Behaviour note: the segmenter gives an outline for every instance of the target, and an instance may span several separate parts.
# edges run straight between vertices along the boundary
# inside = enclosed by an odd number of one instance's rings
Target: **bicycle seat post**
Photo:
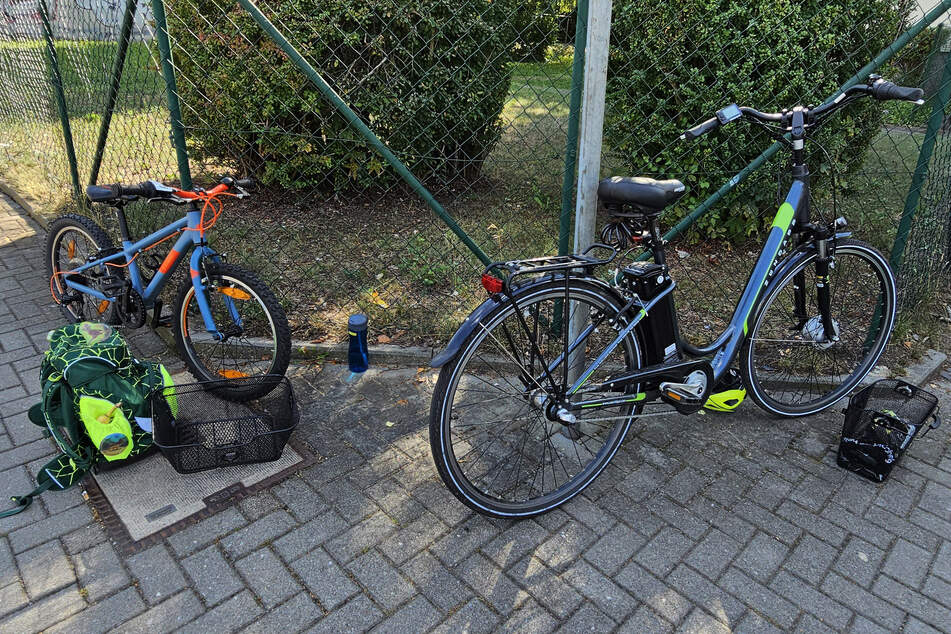
[[[124,211],[125,202],[121,199],[115,202],[114,206],[117,216],[121,238],[124,243],[132,241]]]

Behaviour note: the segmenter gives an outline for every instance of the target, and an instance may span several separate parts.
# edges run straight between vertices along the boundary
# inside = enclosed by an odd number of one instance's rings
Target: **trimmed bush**
[[[437,184],[479,175],[483,161],[500,137],[500,115],[509,87],[516,0],[384,0],[368,3],[362,0],[302,0],[267,4],[263,11],[369,126],[421,178]],[[212,164],[231,163],[242,172],[256,174],[263,182],[294,188],[313,187],[340,190],[391,182],[393,176],[377,154],[368,147],[237,3],[222,6],[212,0],[185,0],[168,4],[185,123],[192,156]]]
[[[677,140],[682,131],[713,116],[717,110],[732,102],[770,112],[798,104],[818,104],[896,38],[904,17],[891,0],[844,0],[840,2],[776,0],[751,0],[741,3],[724,0],[616,0],[614,7],[605,143],[631,174],[667,175],[684,179],[689,191],[670,218],[676,220],[694,208],[765,149],[772,142],[752,124],[737,122],[690,143]],[[738,238],[760,229],[759,213],[776,207],[775,175],[762,168],[743,189],[743,204],[718,205],[695,225],[705,236]],[[868,101],[844,111],[822,128],[817,138],[841,168],[859,165],[882,122],[881,103]],[[814,143],[810,163],[819,190],[827,162]]]
[[[516,12],[512,19],[515,32],[515,43],[513,52],[516,60],[526,62],[545,62],[546,53],[549,46],[555,43],[558,29],[558,2],[554,0],[526,0],[519,4]]]

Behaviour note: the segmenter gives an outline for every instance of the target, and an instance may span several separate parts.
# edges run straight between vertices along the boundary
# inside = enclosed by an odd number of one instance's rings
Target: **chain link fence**
[[[686,332],[719,334],[730,318],[731,299],[739,297],[762,237],[787,189],[788,150],[780,149],[721,196],[715,195],[774,142],[759,128],[739,121],[692,142],[679,140],[678,133],[708,118],[731,101],[765,111],[780,111],[798,104],[818,104],[828,98],[922,18],[925,8],[909,3],[856,0],[830,4],[781,2],[713,3],[688,1],[682,2],[614,3],[602,171],[610,175],[640,174],[682,179],[688,188],[688,196],[663,218],[668,229],[700,206],[710,207],[671,242],[674,272],[680,283],[678,306]],[[926,105],[865,100],[821,128],[808,145],[815,217],[829,219],[844,216],[858,238],[869,241],[891,258],[900,279],[901,305],[907,315],[941,283],[947,270],[949,150],[945,119],[948,113],[947,37],[946,14],[937,10],[931,23],[873,70],[895,83],[925,88]],[[933,113],[938,123],[936,130],[927,128]],[[908,238],[898,234],[903,218]],[[905,205],[920,192],[920,201]]]
[[[165,88],[150,43],[152,39],[151,15],[147,5],[140,5],[129,28],[123,78],[114,96],[111,132],[101,151],[97,152],[102,123],[108,109],[114,67],[126,4],[109,0],[30,2],[7,0],[0,7],[0,173],[5,181],[49,216],[75,203],[72,171],[64,139],[63,122],[57,103],[56,76],[60,80],[77,164],[76,176],[80,185],[88,183],[96,163],[100,163],[99,177],[105,181],[122,178],[133,183],[148,178],[176,178],[173,148],[169,146]],[[44,12],[48,16],[49,34],[44,26]]]
[[[477,277],[482,264],[347,123],[238,4],[211,0],[176,0],[165,5],[183,122],[194,183],[205,186],[224,174],[253,175],[261,185],[255,197],[229,205],[212,238],[214,247],[263,276],[285,304],[296,339],[313,340],[339,334],[349,312],[367,312],[377,332],[396,341],[441,341],[482,297]],[[457,3],[441,0],[371,3],[325,0],[297,3],[260,3],[259,8],[421,181],[491,259],[550,252],[556,246],[573,44],[558,35],[558,7],[543,0]],[[70,206],[70,176],[39,23],[27,28],[17,16],[0,26],[1,126],[15,132],[0,152],[3,178],[51,214]],[[98,182],[178,179],[151,11],[139,3]],[[75,0],[56,0],[53,27],[82,185],[94,164],[97,134],[106,107],[123,10],[102,1],[83,6]],[[127,209],[134,234],[171,218],[178,210],[136,204]],[[20,69],[28,57],[36,99],[24,108]],[[108,225],[108,210],[91,210]]]
[[[221,0],[171,0],[164,5],[192,178],[197,186],[210,184],[223,174],[254,175],[261,185],[253,198],[228,204],[211,237],[213,246],[262,276],[283,301],[297,340],[339,339],[348,313],[365,311],[383,341],[426,344],[443,341],[484,294],[477,282],[482,263],[327,100],[240,4]],[[350,0],[266,1],[256,6],[416,177],[491,260],[528,257],[557,251],[572,84],[574,6],[551,0],[440,0],[361,2]],[[680,132],[732,101],[766,110],[823,100],[919,20],[925,11],[913,4],[868,0],[837,3],[723,3],[614,2],[602,173],[682,178],[690,195],[663,219],[669,228],[737,174],[771,144],[764,134],[737,124],[689,145],[676,140]],[[93,182],[179,181],[152,5],[132,0],[4,0],[0,7],[0,178],[49,216],[77,207],[74,186]],[[925,87],[928,104],[919,108],[867,102],[828,126],[812,156],[818,212],[845,216],[859,235],[891,253],[903,217],[908,230],[899,259],[905,305],[916,305],[943,279],[949,210],[946,66],[948,32],[937,19],[877,70],[894,82]],[[730,191],[671,245],[681,282],[684,329],[717,332],[729,315],[724,303],[745,281],[757,232],[773,213],[786,158],[781,151]],[[132,231],[139,234],[174,217],[181,210],[138,203],[128,208]],[[57,95],[60,82],[75,159],[72,169]],[[108,209],[84,210],[114,230]],[[921,193],[911,209],[905,204],[914,188]]]

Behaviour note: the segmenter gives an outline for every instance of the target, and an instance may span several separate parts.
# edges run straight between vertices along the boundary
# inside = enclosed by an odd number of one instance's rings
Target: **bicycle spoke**
[[[520,506],[572,493],[599,469],[597,461],[607,455],[602,446],[620,442],[620,432],[633,417],[633,405],[577,412],[578,422],[569,426],[553,420],[551,379],[560,384],[571,370],[576,350],[592,359],[616,337],[616,329],[583,328],[584,335],[573,340],[568,326],[582,314],[598,321],[613,313],[610,305],[602,305],[597,294],[565,298],[564,281],[552,282],[554,290],[540,294],[538,300],[517,299],[518,311],[507,305],[495,321],[484,321],[476,328],[473,349],[462,356],[466,370],[460,373],[447,397],[452,399],[442,424],[453,458],[445,464],[457,474],[456,482],[465,482],[489,504],[503,503]],[[604,365],[613,369],[595,368],[592,383],[614,372],[638,367],[638,357],[631,357],[632,339],[628,339],[611,353]],[[632,413],[609,422],[595,420],[606,413]],[[567,363],[566,351],[571,349],[572,364]],[[593,392],[588,395],[595,399],[604,392]]]

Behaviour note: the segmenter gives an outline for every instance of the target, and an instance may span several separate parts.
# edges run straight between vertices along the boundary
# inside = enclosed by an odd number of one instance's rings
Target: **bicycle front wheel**
[[[836,245],[828,280],[833,337],[827,336],[819,308],[815,268],[817,254],[812,253],[769,288],[763,300],[743,349],[741,363],[750,395],[759,406],[780,416],[799,416],[817,413],[833,405],[852,390],[872,369],[884,350],[895,322],[896,302],[896,286],[893,274],[885,258],[870,245],[854,240],[842,240]]]
[[[200,381],[209,381],[284,374],[289,364],[290,350],[290,334],[286,316],[277,299],[264,283],[251,272],[230,264],[208,263],[204,279],[205,293],[219,338],[209,331],[199,307],[194,286],[190,281],[183,283],[175,303],[173,330],[179,350],[190,372]],[[217,387],[216,393],[227,398],[238,400],[257,398],[270,391],[278,383],[248,381],[233,389]]]
[[[616,452],[639,408],[634,403],[576,411],[577,422],[566,426],[555,409],[552,382],[562,386],[567,371],[570,382],[615,339],[626,320],[618,300],[594,284],[572,278],[566,291],[564,280],[553,280],[516,292],[516,306],[507,300],[478,324],[453,360],[441,370],[434,392],[431,409],[430,440],[436,466],[445,484],[458,499],[479,513],[497,517],[527,517],[547,512],[577,495],[601,473]],[[612,374],[641,367],[641,349],[633,332],[623,340],[584,383],[595,386]],[[564,363],[565,337],[570,335],[574,350]],[[585,392],[584,400],[620,394]]]

